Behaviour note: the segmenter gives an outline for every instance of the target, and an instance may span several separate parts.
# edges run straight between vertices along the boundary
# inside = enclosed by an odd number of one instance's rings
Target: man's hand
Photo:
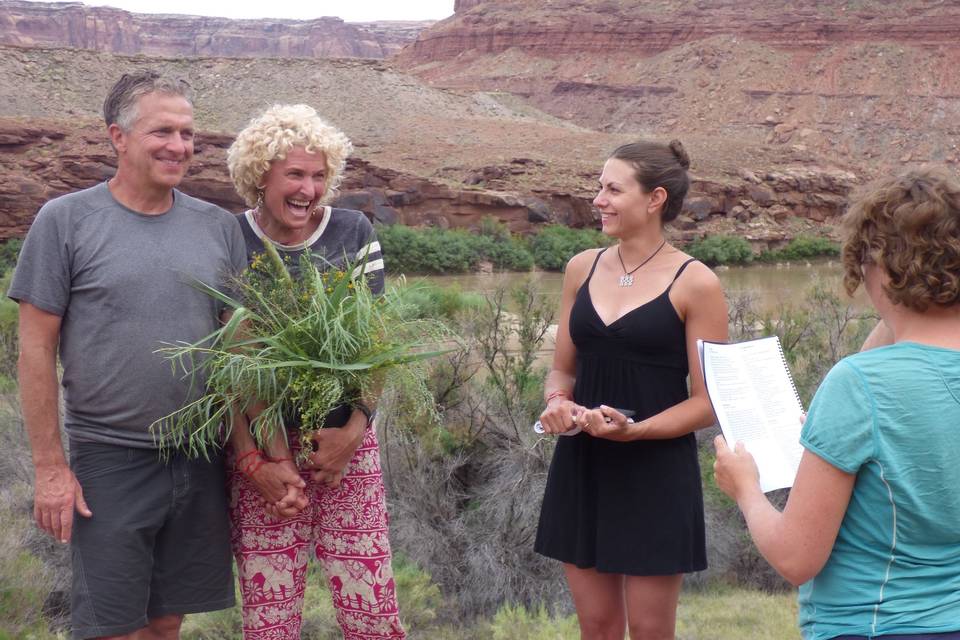
[[[74,509],[87,519],[93,515],[83,497],[82,488],[70,468],[64,464],[52,464],[37,467],[35,471],[35,485],[34,518],[40,528],[64,544],[69,542],[72,534]]]

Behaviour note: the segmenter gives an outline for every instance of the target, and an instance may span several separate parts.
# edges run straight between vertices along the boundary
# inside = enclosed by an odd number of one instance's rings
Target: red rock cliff
[[[960,28],[960,13],[955,4],[934,0],[913,0],[903,3],[862,0],[855,9],[847,9],[852,3],[770,0],[746,3],[741,0],[682,1],[600,0],[585,2],[574,0],[457,0],[455,17],[421,34],[416,42],[401,53],[400,59],[407,67],[452,58],[466,51],[494,54],[512,49],[545,56],[576,52],[629,52],[639,56],[652,55],[683,44],[722,35],[733,35],[779,48],[815,48],[841,43],[888,40],[931,47],[955,46]]]
[[[197,16],[136,14],[108,7],[89,7],[79,3],[48,3],[7,0],[0,3],[0,44],[28,47],[67,47],[117,53],[178,56],[193,55],[241,57],[267,56],[272,57],[342,57],[383,58],[397,52],[432,22],[378,22],[349,24],[337,17],[326,17],[309,21],[276,20],[237,20]]]
[[[543,111],[594,130],[632,136],[704,138],[715,158],[730,157],[734,142],[785,153],[804,163],[812,152],[866,175],[901,164],[930,161],[960,164],[956,122],[960,122],[960,7],[954,2],[918,0],[902,3],[873,0],[852,2],[705,0],[548,0],[485,0],[462,5],[454,16],[435,25],[394,58],[394,64],[435,86],[509,93]],[[737,162],[749,164],[749,154]]]

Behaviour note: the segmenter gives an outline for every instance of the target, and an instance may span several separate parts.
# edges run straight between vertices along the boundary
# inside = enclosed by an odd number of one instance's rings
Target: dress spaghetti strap
[[[696,261],[696,258],[690,258],[681,265],[678,269],[673,279],[668,287],[666,291],[669,292],[673,285],[683,272],[687,266],[691,263]]]
[[[598,252],[593,263],[590,271],[584,283],[589,283],[601,256],[607,249],[609,247],[605,247]]]

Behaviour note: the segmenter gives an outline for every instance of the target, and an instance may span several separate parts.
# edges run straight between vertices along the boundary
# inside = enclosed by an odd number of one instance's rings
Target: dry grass
[[[678,611],[677,630],[677,640],[740,640],[746,638],[753,640],[799,640],[800,636],[797,626],[797,607],[795,591],[774,594],[739,588],[719,588],[700,591],[689,591],[682,594]]]

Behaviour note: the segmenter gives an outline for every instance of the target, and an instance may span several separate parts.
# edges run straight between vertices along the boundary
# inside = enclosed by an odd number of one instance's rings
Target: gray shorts
[[[91,442],[71,442],[70,461],[93,517],[85,518],[76,514],[72,538],[73,581],[71,617],[73,639],[126,634],[145,626],[149,619],[167,615],[193,613],[233,607],[234,593],[223,459],[190,459],[174,453],[167,462],[160,460],[158,451]]]

